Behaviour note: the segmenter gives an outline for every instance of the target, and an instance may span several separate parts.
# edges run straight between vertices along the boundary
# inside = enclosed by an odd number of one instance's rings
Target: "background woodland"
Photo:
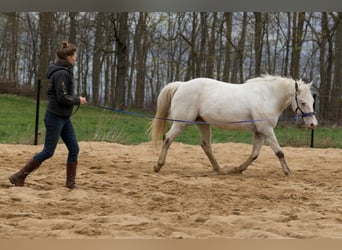
[[[46,71],[49,64],[55,60],[55,48],[64,40],[75,43],[78,48],[78,59],[74,71],[78,94],[89,95],[91,104],[108,106],[124,109],[129,108],[150,111],[155,109],[157,96],[163,86],[172,81],[184,81],[198,77],[207,77],[228,82],[241,83],[248,79],[265,73],[281,75],[313,82],[315,86],[314,91],[317,95],[316,108],[320,124],[342,126],[342,12],[170,12],[121,12],[117,13],[95,12],[1,12],[0,17],[0,93],[13,92],[23,95],[29,95],[34,93],[38,78],[42,80],[42,99],[45,95],[47,86]]]

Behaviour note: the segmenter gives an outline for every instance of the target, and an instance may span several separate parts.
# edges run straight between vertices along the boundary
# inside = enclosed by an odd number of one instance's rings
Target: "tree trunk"
[[[38,55],[37,57],[38,51],[38,44],[37,46],[38,41],[34,38],[38,37],[38,32],[36,28],[36,26],[34,22],[31,18],[30,13],[26,13],[25,15],[27,20],[28,30],[30,39],[29,40],[31,44],[32,48],[32,54],[28,55],[30,63],[28,66],[28,76],[27,83],[30,84],[33,82],[35,87],[37,82],[34,78],[37,74],[37,67]]]
[[[69,13],[70,23],[69,40],[69,41],[77,46],[76,41],[76,33],[77,27],[76,18],[78,14],[78,12],[71,12]]]
[[[41,98],[43,99],[47,99],[47,92],[48,84],[46,75],[49,62],[49,46],[51,37],[50,34],[53,33],[53,29],[52,25],[53,21],[53,13],[51,12],[40,12],[39,14],[40,48],[39,47],[40,54],[39,59],[40,57],[39,63],[38,76],[41,80]],[[63,41],[61,41],[57,43],[59,44]]]
[[[146,29],[146,21],[147,13],[140,13],[135,36],[134,40],[135,46],[135,53],[136,57],[135,59],[137,66],[136,68],[137,72],[136,80],[135,97],[135,103],[134,107],[138,109],[144,109],[145,89],[145,76],[146,66],[147,52],[147,48],[148,42],[147,44]]]
[[[104,99],[103,103],[106,105],[110,105],[111,103],[111,77],[112,65],[115,63],[113,62],[115,59],[115,55],[112,51],[112,34],[113,36],[112,30],[108,27],[110,27],[110,20],[109,18],[105,18],[105,29],[104,33],[105,39],[104,37],[105,43],[105,48],[106,52],[104,56],[105,57],[104,62],[105,60],[104,77],[105,82],[104,85]]]
[[[261,73],[261,64],[262,54],[263,34],[263,24],[262,17],[260,12],[254,12],[255,20],[255,25],[254,30],[255,34],[254,43],[255,63],[255,76],[259,76]]]
[[[231,43],[232,25],[232,13],[230,12],[225,12],[224,14],[226,25],[226,40],[225,57],[223,73],[223,81],[228,82],[229,82],[229,78],[231,67]]]
[[[338,12],[338,15],[335,22],[336,24],[336,28],[335,51],[335,60],[334,65],[335,71],[333,83],[332,93],[332,98],[331,109],[335,118],[336,118],[335,123],[339,127],[342,123],[342,116],[341,112],[342,100],[342,65],[342,12]]]
[[[287,14],[287,21],[288,19],[287,27],[287,31],[286,48],[283,72],[284,76],[288,76],[289,68],[289,60],[290,48],[291,36],[292,32],[291,31],[292,27],[291,18],[291,14],[289,11]]]
[[[207,55],[206,53],[207,49],[207,43],[208,27],[207,22],[208,24],[208,13],[202,12],[200,14],[200,38],[199,36],[200,42],[198,51],[198,54],[196,62],[196,72],[195,77],[204,77],[205,73],[204,69],[206,65],[205,64],[205,59]]]
[[[320,60],[320,78],[319,101],[320,99],[319,106],[319,115],[321,120],[324,121],[328,119],[329,111],[329,100],[331,85],[331,64],[332,58],[329,58],[329,51],[327,56],[326,48],[328,43],[330,49],[330,44],[329,40],[330,32],[328,24],[328,20],[327,13],[323,11],[321,19],[321,30],[320,49],[319,62]]]
[[[299,13],[294,13],[293,18],[293,32],[291,62],[291,67],[290,72],[291,76],[295,79],[300,79],[299,74],[300,56],[302,48],[303,40],[303,29],[305,17],[305,12],[301,12]]]
[[[235,49],[233,67],[231,82],[235,83],[240,82],[238,81],[243,82],[243,69],[244,49],[246,36],[247,22],[247,14],[245,11],[243,14],[243,20],[241,26],[241,32],[240,37],[237,48]],[[238,80],[238,76],[239,74],[239,78]]]
[[[280,73],[282,71],[278,69],[277,68],[277,55],[279,50],[278,49],[279,40],[280,34],[279,15],[279,13],[276,14],[277,18],[277,23],[278,23],[277,27],[276,36],[275,47],[273,52],[273,56],[271,65],[273,65],[269,68],[271,68],[270,73],[272,74],[276,74],[277,69]],[[266,13],[265,15],[266,23],[268,23],[269,18],[269,14]]]
[[[217,13],[213,12],[215,13],[212,13],[213,17],[212,25],[210,35],[208,47],[208,54],[206,58],[207,58],[206,73],[206,77],[213,78],[214,78],[214,62],[216,57],[215,53],[216,49],[216,33],[217,33],[215,28],[217,25]]]
[[[104,14],[103,12],[99,12],[96,17],[96,25],[95,38],[95,42],[93,52],[92,75],[92,95],[93,103],[96,105],[100,104],[100,87],[101,65],[101,59],[103,47],[102,40],[103,42],[103,30]]]
[[[189,40],[182,34],[180,34],[183,38],[188,44],[190,48],[189,56],[187,62],[187,68],[185,78],[184,80],[189,80],[196,77],[196,68],[197,56],[198,56],[196,48],[196,41],[198,24],[197,19],[197,13],[193,11],[192,16],[191,35],[190,40]]]
[[[19,33],[19,25],[18,14],[15,12],[11,13],[9,13],[9,17],[11,25],[11,41],[10,45],[11,49],[10,48],[9,63],[9,80],[17,80],[16,74],[17,72],[16,66],[17,62],[18,39]]]
[[[118,28],[116,32],[117,56],[117,70],[114,101],[114,106],[117,108],[123,108],[127,105],[125,103],[126,95],[126,91],[125,87],[127,75],[128,63],[127,61],[128,57],[128,38],[129,34],[128,23],[128,12],[117,13],[119,18],[118,24]]]

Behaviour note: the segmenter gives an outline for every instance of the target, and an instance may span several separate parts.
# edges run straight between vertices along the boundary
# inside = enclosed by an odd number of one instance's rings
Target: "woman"
[[[30,173],[38,168],[44,161],[53,156],[60,137],[62,138],[68,150],[68,156],[66,166],[66,187],[70,189],[75,188],[75,180],[79,149],[78,143],[72,123],[70,118],[72,114],[74,105],[86,104],[87,102],[86,97],[76,96],[73,93],[74,89],[73,74],[73,66],[76,61],[76,47],[72,43],[62,42],[61,46],[56,51],[56,60],[54,64],[49,65],[47,73],[47,77],[49,81],[48,88],[48,102],[44,120],[46,131],[44,146],[43,150],[28,161],[24,167],[16,173],[9,177],[9,181],[16,186],[24,186],[25,179]]]

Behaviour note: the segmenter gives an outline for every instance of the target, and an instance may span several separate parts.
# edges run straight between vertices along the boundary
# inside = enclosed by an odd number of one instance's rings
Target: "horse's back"
[[[263,102],[266,85],[258,83],[258,84],[251,82],[239,84],[229,83],[207,78],[195,78],[179,85],[172,101],[171,112],[174,118],[185,119],[196,119],[196,117],[200,117],[206,121],[220,122],[223,121],[233,121],[248,120],[259,116],[257,113],[267,110],[266,102]],[[223,127],[243,127],[247,124],[227,124]]]
[[[194,119],[198,116],[204,115],[211,111],[216,113],[223,113],[227,112],[227,106],[230,109],[234,109],[230,103],[235,103],[235,106],[239,101],[243,92],[239,86],[242,84],[232,84],[208,78],[196,78],[179,84],[176,92],[173,97],[171,105],[171,113],[174,118],[181,119]]]
[[[204,86],[209,86],[214,87],[225,86],[236,85],[231,83],[220,81],[215,79],[209,78],[205,78],[201,77],[203,78],[195,78],[185,82],[184,81],[185,85],[198,87],[199,85]]]
[[[180,90],[178,94],[182,94],[186,95],[186,94],[190,93],[193,95],[200,95],[204,93],[213,93],[216,91],[220,92],[223,91],[232,91],[229,89],[233,89],[237,88],[237,87],[242,84],[235,84],[224,82],[209,78],[197,78],[187,81],[183,82],[180,86],[179,84],[179,90]]]

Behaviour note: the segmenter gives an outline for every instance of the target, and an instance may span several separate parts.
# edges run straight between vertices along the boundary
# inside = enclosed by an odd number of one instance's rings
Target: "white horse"
[[[163,145],[157,162],[153,171],[158,172],[165,163],[167,152],[172,142],[184,129],[188,124],[194,124],[198,127],[201,137],[201,145],[215,171],[221,175],[220,167],[212,152],[211,145],[211,126],[229,130],[248,130],[254,132],[254,139],[252,152],[248,159],[229,173],[242,173],[258,157],[261,147],[266,139],[280,161],[283,170],[286,176],[290,174],[290,170],[287,165],[282,151],[277,140],[273,129],[277,124],[280,114],[291,104],[296,115],[301,116],[307,128],[313,129],[318,125],[313,108],[313,99],[310,88],[313,82],[306,84],[302,81],[278,76],[265,75],[247,81],[243,84],[232,84],[206,78],[198,78],[184,82],[172,82],[165,86],[161,91],[158,97],[156,115],[151,124],[150,131],[153,143],[163,138]],[[167,133],[168,121],[174,122]]]

